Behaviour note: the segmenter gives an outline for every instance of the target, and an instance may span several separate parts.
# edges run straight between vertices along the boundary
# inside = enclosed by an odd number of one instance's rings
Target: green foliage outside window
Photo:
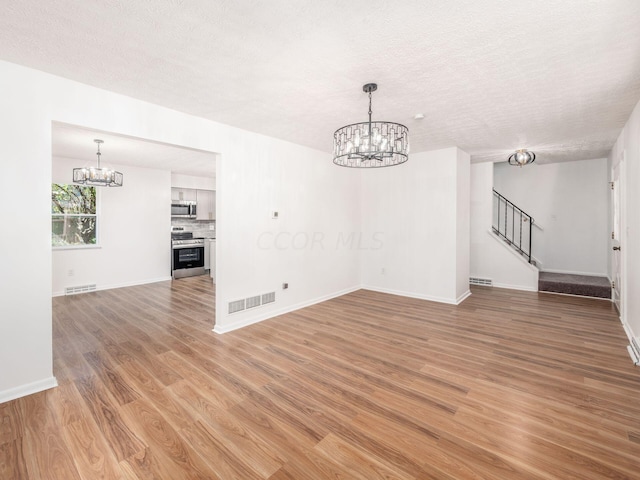
[[[91,186],[52,184],[51,206],[52,220],[52,247],[69,246],[95,245],[97,241],[97,221],[96,198],[96,188]]]

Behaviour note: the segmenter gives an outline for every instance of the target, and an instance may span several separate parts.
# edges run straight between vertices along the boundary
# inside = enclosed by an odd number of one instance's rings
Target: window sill
[[[102,249],[101,245],[70,245],[66,246],[58,246],[52,247],[52,251],[74,250],[81,250]]]

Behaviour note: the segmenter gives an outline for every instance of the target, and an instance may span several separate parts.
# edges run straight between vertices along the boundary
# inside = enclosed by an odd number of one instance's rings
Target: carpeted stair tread
[[[609,280],[605,277],[544,272],[539,272],[538,290],[542,291],[600,298],[611,298],[611,285]]]

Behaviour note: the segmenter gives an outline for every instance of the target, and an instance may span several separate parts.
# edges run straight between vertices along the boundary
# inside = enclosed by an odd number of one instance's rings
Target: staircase
[[[536,260],[532,256],[532,228],[534,224],[534,218],[525,212],[493,188],[493,220],[492,231],[503,241],[509,245],[529,263],[538,267]],[[538,279],[538,290],[542,292],[548,292],[608,299],[611,299],[611,284],[608,278],[599,276],[578,275],[562,273],[556,273],[540,271]]]
[[[503,196],[493,188],[493,223],[492,228],[493,232],[505,242],[511,246],[527,260],[531,264],[535,266],[536,262],[532,258],[531,252],[532,246],[532,228],[534,221],[532,217]]]

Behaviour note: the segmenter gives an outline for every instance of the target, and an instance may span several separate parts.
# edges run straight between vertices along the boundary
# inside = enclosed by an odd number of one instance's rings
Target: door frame
[[[612,289],[612,300],[618,309],[619,316],[622,323],[626,324],[626,247],[627,243],[626,212],[626,150],[623,150],[618,157],[618,162],[611,167],[611,180],[613,187],[611,198],[612,232],[617,233],[617,237],[612,238],[610,244],[612,248],[610,251],[612,280],[618,280],[616,288]],[[620,247],[619,253],[614,251],[613,247]],[[618,221],[618,231],[616,232],[616,216]],[[618,178],[616,183],[615,178],[615,172],[616,168]],[[616,291],[620,302],[616,303]],[[616,213],[616,204],[619,210]]]

